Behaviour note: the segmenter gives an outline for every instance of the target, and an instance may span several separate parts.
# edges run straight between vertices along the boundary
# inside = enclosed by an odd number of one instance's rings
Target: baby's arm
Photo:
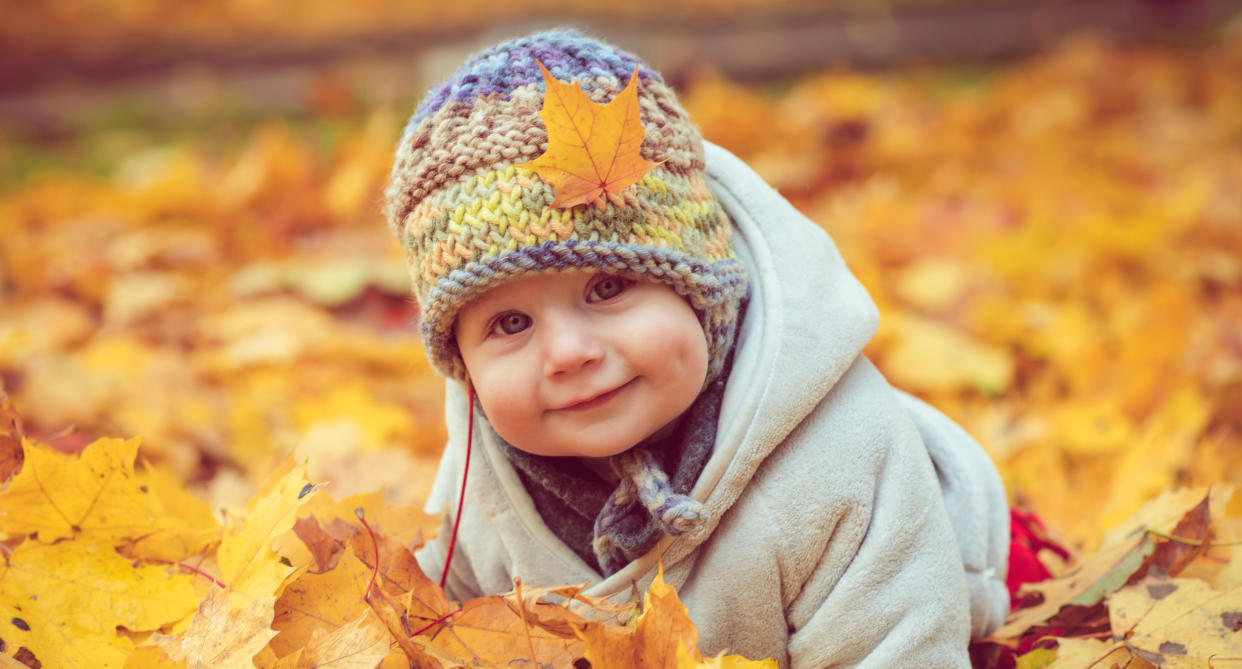
[[[837,398],[845,415],[868,416],[848,427],[829,419],[836,427],[832,448],[836,471],[826,477],[841,494],[827,507],[833,516],[830,537],[786,613],[791,630],[789,650],[792,669],[829,666],[886,667],[902,666],[969,667],[968,646],[970,613],[964,575],[952,528],[943,505],[934,470],[917,431],[891,392],[875,392],[875,382],[884,383],[865,361],[842,380]],[[873,405],[866,415],[851,407],[860,397]]]

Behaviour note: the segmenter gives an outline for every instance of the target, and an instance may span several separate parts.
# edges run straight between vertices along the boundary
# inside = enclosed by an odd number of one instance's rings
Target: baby
[[[475,55],[419,104],[398,146],[385,211],[407,254],[428,357],[447,378],[446,413],[449,437],[427,510],[448,513],[441,533],[418,553],[419,563],[434,580],[448,564],[446,592],[457,600],[509,591],[516,576],[534,587],[590,582],[586,594],[625,597],[650,583],[660,563],[701,631],[700,650],[777,658],[782,667],[874,666],[968,667],[967,643],[997,626],[1007,613],[1008,508],[996,470],[979,446],[958,426],[923,402],[894,389],[860,352],[875,332],[878,312],[827,236],[729,152],[703,141],[670,87],[634,56],[573,31],[556,31],[502,43]],[[591,204],[552,208],[557,189],[525,166],[546,150],[549,134],[540,116],[546,89],[539,62],[560,82],[579,85],[597,104],[615,99],[636,71],[643,158],[660,164],[624,190]]]

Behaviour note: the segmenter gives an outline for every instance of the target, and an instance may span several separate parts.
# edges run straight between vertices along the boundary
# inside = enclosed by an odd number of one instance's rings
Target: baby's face
[[[459,312],[455,338],[481,405],[495,430],[514,447],[538,455],[604,457],[625,451],[673,421],[693,403],[705,381],[709,354],[703,329],[688,302],[665,284],[596,273],[573,272],[536,274],[515,279],[483,293]]]

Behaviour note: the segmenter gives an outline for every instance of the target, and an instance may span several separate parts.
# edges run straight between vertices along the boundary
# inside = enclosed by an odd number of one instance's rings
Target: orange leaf
[[[21,419],[4,391],[0,388],[0,484],[4,483],[12,473],[20,468],[24,458],[22,445],[23,431]]]
[[[545,84],[544,105],[540,113],[548,132],[548,150],[533,161],[515,165],[535,171],[557,191],[551,208],[564,208],[595,202],[606,193],[615,194],[637,181],[658,164],[643,159],[638,152],[646,133],[640,119],[637,96],[637,66],[625,88],[608,104],[599,104],[589,99],[581,87],[557,81],[540,61]]]

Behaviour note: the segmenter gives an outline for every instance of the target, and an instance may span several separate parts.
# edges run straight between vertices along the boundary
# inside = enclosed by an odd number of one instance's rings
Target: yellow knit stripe
[[[420,203],[407,218],[407,240],[414,246],[430,242],[430,247],[423,250],[418,273],[427,289],[439,278],[470,261],[549,241],[611,241],[685,250],[713,261],[727,256],[729,227],[702,177],[685,179],[660,170],[647,176],[616,200],[628,207],[646,203],[646,218],[621,239],[609,219],[626,211],[609,202],[602,211],[582,208],[552,209],[545,206],[553,194],[551,187],[527,170],[509,166],[498,170],[484,170],[466,177]],[[686,247],[705,245],[697,253]]]

